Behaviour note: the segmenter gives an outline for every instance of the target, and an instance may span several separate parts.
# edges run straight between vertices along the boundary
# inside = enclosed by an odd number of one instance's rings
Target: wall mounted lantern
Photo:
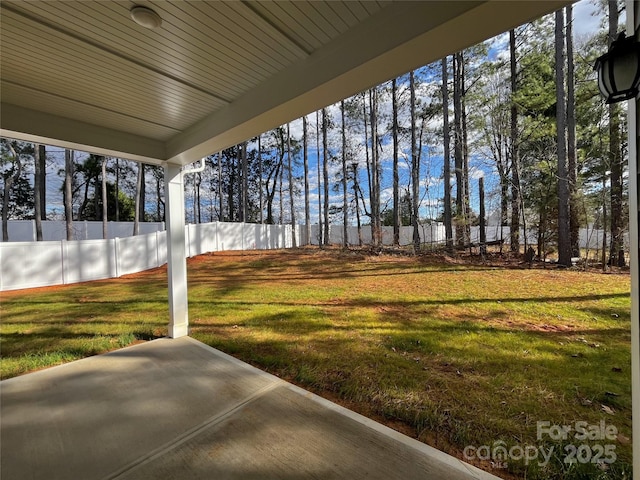
[[[635,98],[639,94],[640,74],[640,44],[634,36],[626,37],[624,33],[620,33],[617,39],[613,41],[609,51],[596,60],[594,68],[597,72],[599,89],[608,104],[614,103]]]

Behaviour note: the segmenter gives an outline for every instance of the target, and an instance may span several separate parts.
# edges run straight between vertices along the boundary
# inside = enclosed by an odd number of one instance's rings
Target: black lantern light
[[[614,103],[635,98],[639,94],[640,74],[640,44],[634,36],[626,37],[624,33],[620,33],[617,39],[613,41],[610,50],[596,60],[594,68],[598,73],[598,88],[608,104]]]

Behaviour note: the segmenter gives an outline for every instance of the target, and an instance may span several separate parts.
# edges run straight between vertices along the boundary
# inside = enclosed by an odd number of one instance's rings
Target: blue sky
[[[421,165],[421,190],[422,202],[421,217],[435,217],[442,206],[439,202],[442,196],[442,145],[435,132],[425,143]],[[48,210],[59,215],[63,212],[61,193],[62,178],[57,174],[64,164],[64,150],[50,146],[48,154],[52,160],[47,169]],[[484,176],[487,195],[487,211],[497,209],[497,197],[490,193],[495,189],[496,179],[488,166],[475,157],[472,162],[470,179],[473,209],[477,211],[477,179]],[[577,41],[597,30],[601,22],[601,17],[593,14],[596,9],[591,0],[582,0],[574,5],[574,34]],[[312,222],[318,222],[318,183],[316,147],[315,141],[316,117],[314,112],[308,116],[310,137],[309,151]],[[392,149],[389,135],[382,147],[383,162],[382,203],[389,202],[392,195],[392,167],[391,163]],[[356,150],[356,155],[361,166],[361,185],[366,197],[365,166],[365,155],[361,136],[352,131],[352,143],[359,146]],[[400,180],[401,188],[407,188],[409,184],[408,144],[404,143],[400,161]],[[491,40],[490,55],[503,55],[508,45],[508,34],[503,34]],[[298,119],[290,123],[292,136],[302,138],[302,120]],[[424,82],[418,88],[418,95],[428,99],[430,90],[438,86]],[[335,124],[340,126],[340,113],[339,104],[328,107]],[[301,195],[297,200],[296,210],[297,218],[301,219],[304,215],[304,199]],[[339,130],[336,129],[329,141],[337,152],[340,147]],[[342,194],[331,191],[330,203],[342,205]],[[390,102],[381,103],[381,115],[390,115]],[[409,125],[408,113],[405,109],[401,114],[400,124]],[[335,177],[342,166],[331,166],[330,177]],[[439,129],[441,120],[437,119],[429,126],[435,130]],[[76,155],[80,158],[87,155],[79,151]],[[406,84],[399,87],[406,90]],[[191,193],[187,190],[187,199]]]

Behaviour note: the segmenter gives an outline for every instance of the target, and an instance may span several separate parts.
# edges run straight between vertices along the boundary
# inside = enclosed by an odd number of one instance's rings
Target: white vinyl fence
[[[65,284],[117,277],[158,267],[167,263],[166,231],[157,231],[143,235],[106,239],[13,242],[0,243],[0,291]],[[294,244],[291,225],[269,225],[215,222],[204,224],[190,224],[185,226],[186,255],[190,257],[215,251],[292,248]],[[422,244],[442,244],[445,240],[445,230],[442,224],[420,225],[420,236]],[[584,229],[580,233],[580,246],[595,249],[600,248],[602,243],[602,230]],[[305,227],[296,226],[296,245],[318,244],[319,230],[317,225],[312,225],[310,243],[305,237]],[[334,244],[342,244],[343,230],[342,225],[330,225],[330,241]],[[413,227],[401,227],[400,245],[412,245]],[[487,241],[500,240],[500,227],[486,227]],[[357,227],[347,227],[349,245],[359,245]],[[392,245],[393,227],[383,227],[383,245]],[[365,245],[371,243],[371,229],[367,226],[362,228],[362,240]],[[479,243],[479,227],[472,227],[471,242]],[[508,244],[509,238],[508,227],[504,227],[502,237]],[[535,244],[537,239],[533,233],[529,233],[528,242]],[[524,243],[524,231],[520,237]]]
[[[35,220],[9,220],[7,225],[9,241],[14,242],[35,242],[37,238]],[[74,221],[72,225],[73,233],[73,240],[80,240],[103,239],[103,221]],[[47,220],[42,222],[43,241],[59,241],[67,238],[65,221]],[[134,222],[111,222],[107,223],[107,238],[112,239],[133,236]],[[139,222],[139,234],[146,234],[165,230],[164,222]]]
[[[443,223],[433,223],[419,226],[419,233],[421,244],[444,244],[446,240],[445,229]],[[580,239],[580,247],[594,249],[602,248],[603,230],[584,228],[579,231]],[[506,244],[510,244],[510,227],[490,226],[486,226],[485,230],[487,243],[502,240]],[[329,225],[329,238],[331,244],[341,245],[343,241],[343,225]],[[400,227],[400,246],[413,245],[413,227],[409,226]],[[382,245],[389,246],[393,244],[393,227],[385,226],[382,230]],[[357,227],[349,226],[346,231],[349,245],[359,245]],[[363,246],[371,244],[371,229],[368,225],[361,228]],[[480,226],[471,226],[471,243],[480,244]],[[318,245],[319,237],[319,225],[311,225],[311,245]],[[536,230],[527,230],[527,244],[536,245],[538,240]],[[525,232],[521,228],[520,235],[520,243],[524,246]],[[625,234],[624,240],[625,244],[625,250],[628,250],[628,234]],[[299,228],[304,232],[304,226]],[[303,241],[298,244],[305,244]]]
[[[166,231],[131,237],[97,240],[22,242],[12,242],[0,243],[0,291],[65,284],[117,277],[158,267],[167,262]],[[185,225],[186,255],[190,257],[210,252],[229,250],[276,249],[292,247],[291,225],[268,225],[214,222],[206,224]]]

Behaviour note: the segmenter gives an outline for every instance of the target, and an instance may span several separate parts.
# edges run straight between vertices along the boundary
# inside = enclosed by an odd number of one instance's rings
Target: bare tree
[[[557,168],[558,216],[558,264],[571,267],[571,248],[569,226],[569,187],[567,167],[566,138],[566,105],[564,64],[565,60],[564,55],[564,11],[560,8],[555,15],[555,49],[556,97],[557,151]]]
[[[578,212],[577,183],[576,124],[575,99],[575,71],[573,41],[573,12],[572,5],[566,6],[566,49],[567,71],[567,151],[569,194],[570,210],[570,240],[572,256],[580,257],[579,234],[580,225]]]
[[[397,93],[397,79],[392,79],[392,107],[393,121],[392,125],[393,145],[393,230],[393,244],[397,246],[400,242],[400,225],[401,227],[399,189],[398,152],[399,148],[398,141],[398,116]]]
[[[73,240],[73,192],[72,185],[73,181],[74,159],[74,151],[65,148],[65,170],[64,193],[64,209],[65,213],[66,235],[68,241]]]
[[[609,143],[611,194],[611,230],[610,261],[611,265],[624,266],[626,262],[624,257],[623,240],[624,229],[623,225],[623,172],[624,162],[621,150],[620,106],[616,103],[611,103],[609,107]],[[609,22],[608,43],[610,48],[612,42],[616,39],[619,19],[618,4],[617,0],[608,0]]]
[[[291,144],[290,125],[291,124],[287,123],[287,147],[288,169],[288,186],[290,202],[292,234],[292,244],[293,248],[297,248],[296,233],[295,201],[294,196],[294,183],[293,168]]]
[[[419,193],[420,161],[417,145],[416,132],[416,118],[415,105],[416,101],[415,94],[415,76],[414,71],[410,71],[410,107],[411,129],[411,158],[412,208],[411,216],[413,229],[413,240],[414,252],[418,253],[420,249],[419,222]]]
[[[136,184],[135,205],[134,221],[133,234],[135,236],[139,234],[140,212],[144,212],[144,208],[140,205],[144,203],[142,195],[142,185],[144,182],[144,169],[142,163],[138,163],[138,171]]]
[[[360,214],[359,199],[359,194],[360,190],[358,172],[358,163],[353,161],[352,165],[353,181],[353,185],[355,204],[356,220],[357,224],[358,240],[358,245],[362,246],[363,241],[362,236],[362,231]]]
[[[341,100],[341,128],[342,150],[342,177],[343,199],[343,248],[348,248],[348,202],[347,179],[347,145],[346,136],[345,113],[345,107],[344,100]]]
[[[321,178],[320,133],[320,124],[319,113],[320,112],[316,111],[316,138],[317,172],[318,211],[318,245],[320,249],[323,244],[323,233],[322,210]]]
[[[46,176],[46,162],[47,164],[46,146],[42,144],[37,146],[40,165],[40,205],[41,219],[46,221],[47,217],[47,211],[46,207],[47,201]]]
[[[329,181],[328,164],[329,160],[328,141],[327,135],[328,125],[327,113],[326,108],[322,108],[322,125],[323,147],[323,164],[324,210],[324,232],[323,236],[324,240],[324,246],[329,245]]]
[[[370,114],[371,136],[371,143],[372,147],[371,154],[371,186],[370,205],[371,219],[372,239],[374,246],[379,247],[382,243],[381,232],[380,198],[380,186],[381,168],[379,159],[378,144],[379,140],[377,126],[378,120],[377,109],[378,95],[377,88],[369,89]]]
[[[446,245],[450,251],[453,247],[453,235],[452,222],[451,199],[451,183],[450,160],[450,143],[449,120],[449,106],[448,83],[448,74],[447,57],[442,59],[442,86],[443,108],[443,166],[444,188],[444,217]]]
[[[3,241],[5,242],[9,241],[8,228],[9,202],[12,187],[19,179],[22,173],[22,162],[12,143],[8,141],[7,144],[10,156],[10,160],[12,164],[12,172],[8,172],[4,179],[2,210],[2,225]]]
[[[120,173],[119,162],[119,158],[115,158],[115,200],[116,198],[115,205],[115,221],[118,222],[120,221],[120,217],[119,198],[120,197],[119,190],[119,181]],[[160,218],[159,210],[160,206],[160,196],[158,193],[158,218]],[[156,184],[156,191],[159,192],[159,181]]]
[[[37,241],[42,241],[43,238],[42,233],[43,208],[42,201],[43,164],[41,160],[41,150],[38,145],[34,145],[34,212],[36,231],[36,237]]]
[[[510,238],[510,246],[511,252],[520,253],[520,210],[521,200],[519,170],[518,119],[518,111],[515,99],[517,88],[517,72],[516,43],[515,30],[511,29],[509,33],[510,39],[510,79],[511,85],[510,130],[511,183],[511,215]]]
[[[304,181],[304,193],[305,215],[305,241],[308,245],[310,243],[311,233],[310,206],[309,172],[308,155],[308,132],[307,117],[303,115],[303,159]]]
[[[462,90],[463,61],[462,52],[457,52],[453,57],[453,93],[454,115],[454,159],[456,182],[456,244],[460,247],[465,245],[465,227],[464,223],[466,223],[464,201],[465,197],[464,162],[462,123],[462,100],[463,88]]]
[[[101,158],[101,187],[102,209],[102,219],[103,239],[108,239],[108,207],[107,188],[106,169],[107,159],[104,155]]]

